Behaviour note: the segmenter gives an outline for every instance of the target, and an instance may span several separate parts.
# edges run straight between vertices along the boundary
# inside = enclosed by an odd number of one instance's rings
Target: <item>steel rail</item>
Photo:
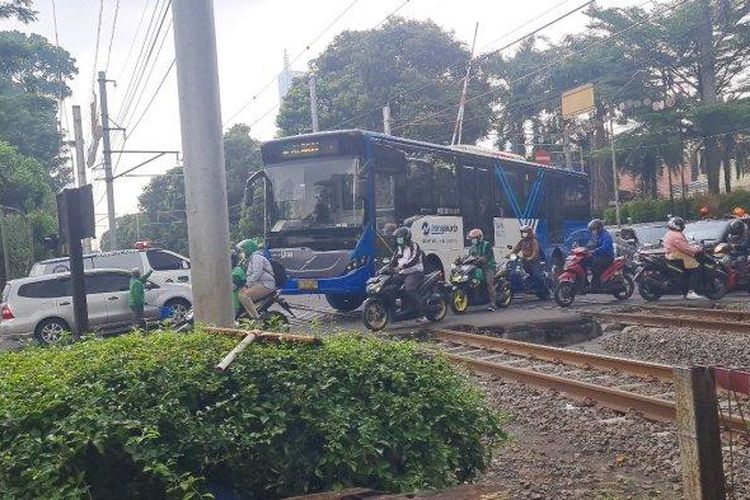
[[[625,324],[638,325],[656,327],[681,327],[697,329],[703,328],[714,330],[721,332],[730,332],[750,334],[750,323],[744,322],[729,321],[710,319],[702,319],[698,317],[690,317],[666,315],[661,316],[653,314],[629,313],[601,312],[592,312],[588,311],[581,314],[595,319],[612,320]]]
[[[701,318],[706,318],[723,320],[744,321],[750,321],[750,311],[733,310],[710,308],[696,308],[677,306],[642,306],[638,308],[643,311],[647,311],[659,314],[666,313],[687,316],[695,316]]]
[[[506,352],[530,358],[603,369],[608,369],[630,374],[640,377],[657,379],[671,382],[673,378],[673,372],[672,367],[668,365],[571,350],[505,339],[443,329],[433,330],[433,337],[437,340],[473,347],[477,347],[499,352]]]
[[[668,422],[674,422],[676,418],[676,408],[674,402],[642,395],[614,388],[602,386],[506,365],[452,354],[444,354],[451,362],[476,372],[512,380],[530,386],[545,389],[552,389],[576,399],[593,401],[604,407],[625,413],[634,412],[649,420]],[[746,432],[746,423],[737,417],[727,416],[720,416],[720,424],[727,428],[738,431]]]

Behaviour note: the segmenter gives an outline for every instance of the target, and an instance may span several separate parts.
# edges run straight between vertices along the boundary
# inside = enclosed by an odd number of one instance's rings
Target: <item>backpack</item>
[[[281,288],[287,283],[288,279],[288,274],[284,266],[280,263],[274,260],[270,260],[271,265],[273,270],[273,274],[275,282],[277,288]]]

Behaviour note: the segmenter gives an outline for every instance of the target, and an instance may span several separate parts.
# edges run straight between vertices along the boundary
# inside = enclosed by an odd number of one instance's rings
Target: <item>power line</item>
[[[641,20],[633,23],[620,31],[602,39],[593,42],[577,50],[574,50],[562,56],[548,64],[541,67],[536,70],[523,75],[509,82],[509,84],[515,84],[525,80],[561,63],[569,59],[575,55],[580,55],[594,47],[600,45],[605,42],[620,36],[633,29],[647,22],[655,16],[660,15],[668,10],[675,9],[691,0],[681,0],[676,3],[665,7],[652,13]],[[409,122],[392,127],[393,131],[417,124],[430,118],[437,116],[453,109],[449,107],[428,114],[411,122]],[[497,91],[493,88],[469,99],[465,102],[473,101]]]
[[[123,74],[126,69],[131,57],[134,46],[140,32],[140,29],[143,23],[148,6],[148,0],[146,0],[143,7],[134,35],[132,39],[126,56],[123,63],[121,72],[118,76],[118,80],[122,79]]]
[[[98,60],[99,50],[101,31],[103,10],[104,8],[104,0],[100,0],[97,26],[96,31],[96,35],[95,52],[91,82],[92,92],[93,94],[94,85],[96,80],[96,76]]]
[[[347,124],[365,117],[372,113],[377,112],[397,97],[403,99],[415,93],[417,93],[431,86],[435,82],[430,82],[420,86],[413,87],[398,94],[398,96],[391,96],[380,104],[364,112],[344,120],[334,127],[334,129],[340,129]],[[568,17],[581,10],[585,7],[593,3],[594,0],[587,0],[585,3],[571,10],[529,33],[499,48],[482,55],[484,57],[503,51],[533,36],[543,30]],[[495,41],[503,39],[534,21],[539,19],[560,6],[571,0],[565,0],[551,9],[527,21],[507,34]],[[462,62],[447,68],[447,72],[452,72],[464,67],[465,63]],[[495,42],[491,42],[483,47],[484,48]]]
[[[360,0],[352,0],[346,7],[343,11],[342,11],[318,33],[312,41],[306,44],[305,48],[292,58],[289,65],[293,64],[303,55],[334,25],[350,11]],[[222,125],[225,126],[245,110],[249,106],[264,92],[274,83],[281,74],[281,73],[276,74],[270,79],[257,91],[253,95],[250,99],[246,102],[226,120]],[[403,3],[406,3],[410,0],[407,0]]]
[[[151,97],[143,111],[135,122],[130,130],[129,135],[133,134],[150,108],[163,86],[168,76],[171,72],[175,65],[176,59],[173,59],[159,83],[155,91]]]
[[[120,0],[116,0],[115,9],[108,48],[107,57],[105,67],[105,72],[107,72],[109,68],[110,59],[112,50],[113,43],[118,17],[120,2]]]

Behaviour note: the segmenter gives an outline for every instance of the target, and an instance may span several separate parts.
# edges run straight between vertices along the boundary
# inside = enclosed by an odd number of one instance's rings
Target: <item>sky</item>
[[[421,20],[430,19],[470,46],[475,25],[478,21],[477,52],[482,53],[501,47],[583,4],[585,0],[528,0],[521,2],[500,0],[214,0],[222,116],[226,127],[239,122],[252,124],[251,134],[259,140],[274,138],[278,94],[276,78],[282,67],[284,50],[288,51],[294,70],[306,71],[308,61],[317,57],[340,31],[372,29],[393,11],[404,17]],[[108,85],[110,116],[128,130],[127,142],[123,148],[123,133],[112,132],[113,150],[181,150],[181,141],[175,70],[167,71],[174,58],[171,13],[167,13],[164,26],[170,28],[168,35],[158,41],[154,49],[155,65],[142,76],[138,92],[132,92],[136,64],[153,12],[162,12],[167,0],[34,0],[34,8],[39,11],[38,21],[28,25],[12,22],[0,22],[0,28],[40,33],[54,43],[56,39],[75,58],[79,73],[71,84],[73,95],[63,103],[62,126],[72,134],[72,105],[81,105],[84,116],[84,137],[90,137],[89,105],[96,85],[94,72],[107,70],[107,78],[116,81]],[[177,165],[176,155],[166,155],[114,181],[116,215],[136,212],[138,196],[151,177]],[[106,230],[106,205],[101,166],[86,173],[94,185],[98,233]],[[577,12],[539,33],[553,39],[584,29],[586,17]],[[114,156],[115,176],[148,159],[150,155],[133,153]],[[597,0],[602,7],[644,4],[643,0]],[[101,6],[101,24],[97,34]]]

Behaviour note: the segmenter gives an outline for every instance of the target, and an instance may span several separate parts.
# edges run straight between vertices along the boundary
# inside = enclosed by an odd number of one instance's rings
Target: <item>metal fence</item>
[[[740,486],[739,481],[750,482],[750,372],[746,372],[715,367],[716,402],[721,421],[739,421],[741,425],[721,428],[721,437],[726,496],[732,499],[743,498],[744,493],[737,491],[741,488],[747,491],[748,484]]]

